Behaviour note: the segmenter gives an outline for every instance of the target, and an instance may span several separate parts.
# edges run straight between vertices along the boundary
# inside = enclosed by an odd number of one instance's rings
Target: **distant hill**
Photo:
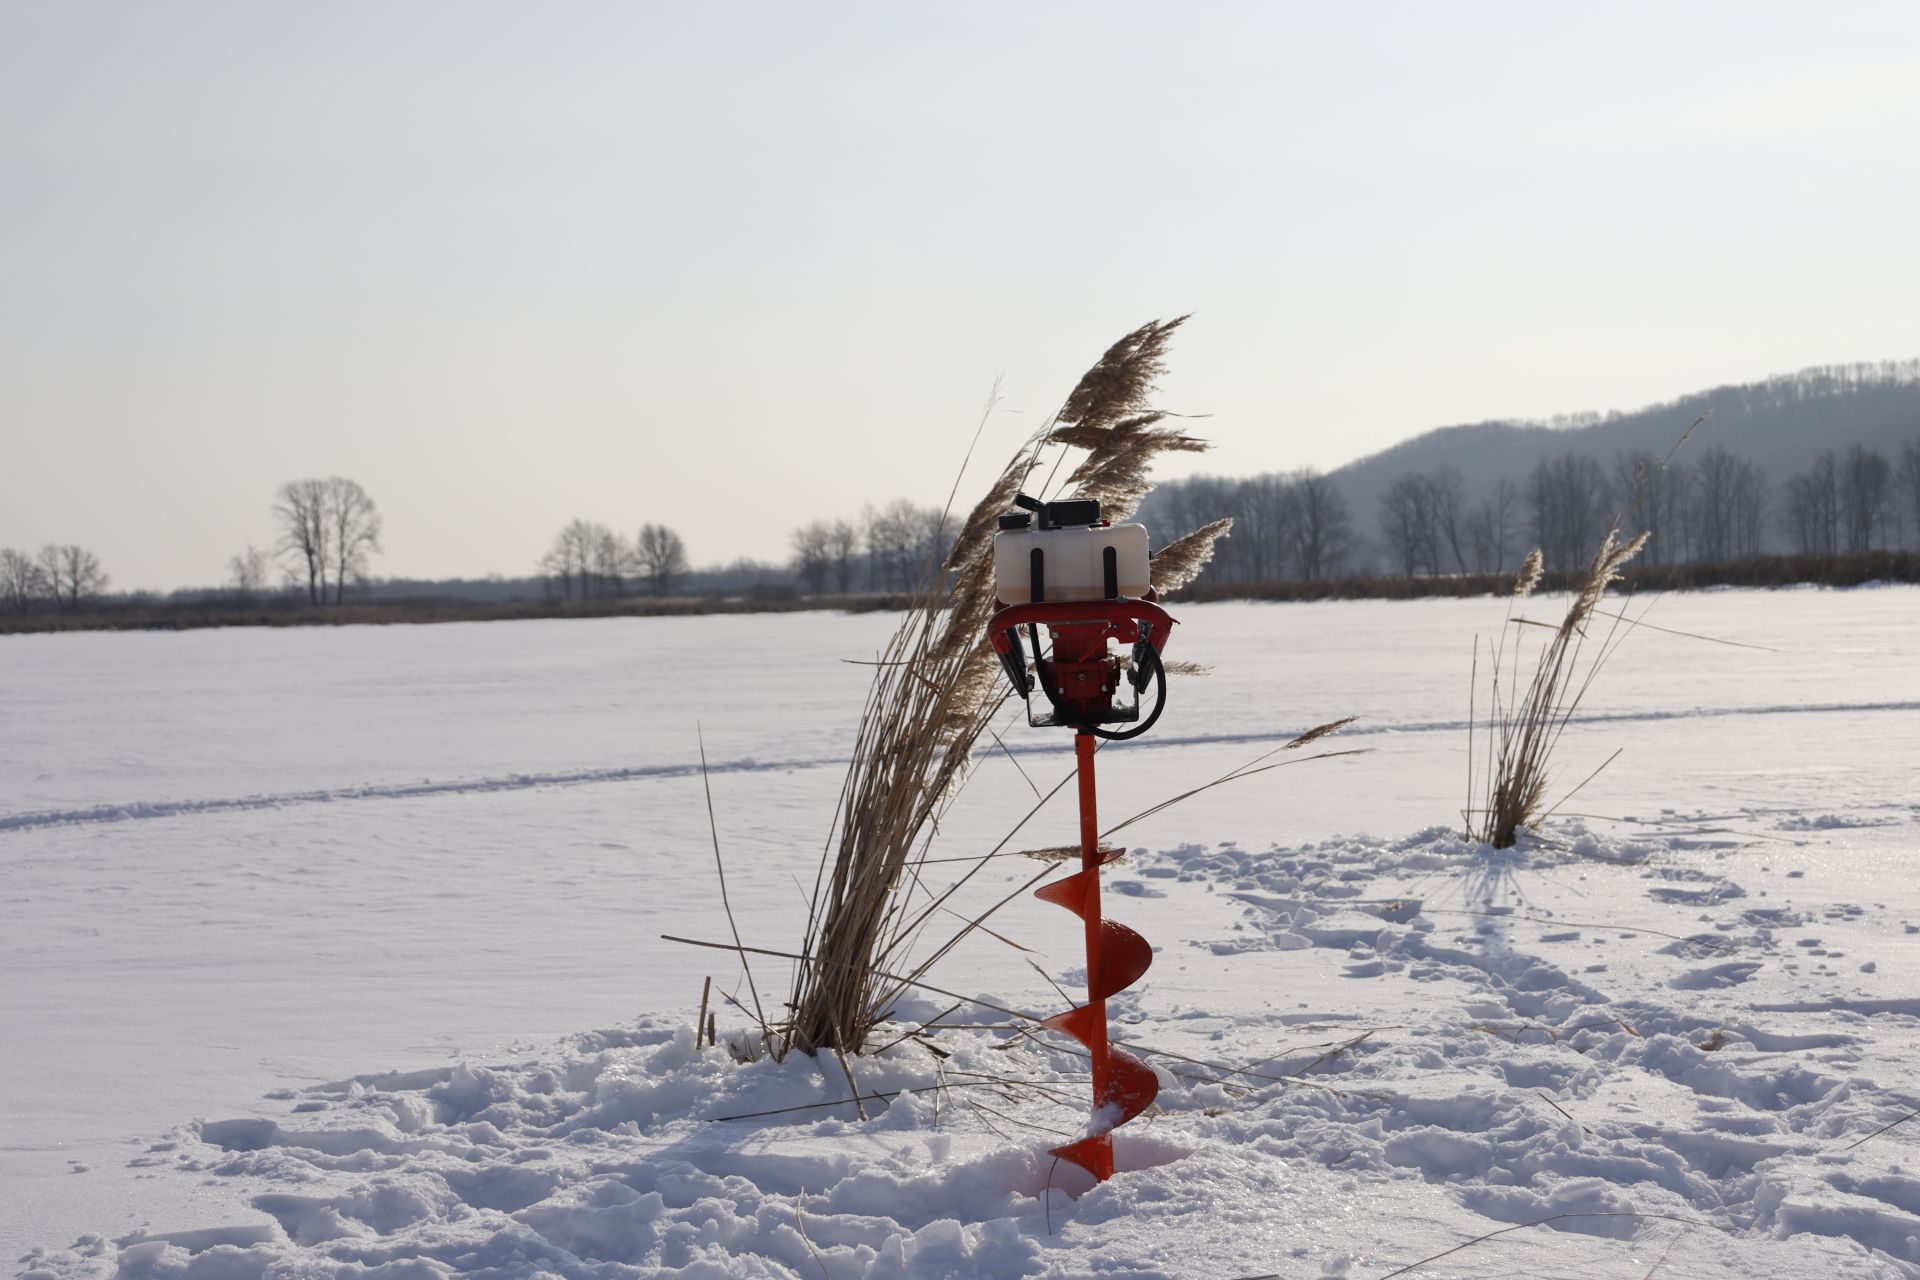
[[[1704,414],[1712,413],[1677,460],[1684,463],[1715,444],[1756,463],[1773,487],[1806,468],[1823,449],[1841,453],[1857,443],[1895,459],[1904,443],[1920,438],[1920,359],[1811,368],[1749,384],[1718,387],[1630,412],[1578,415],[1550,422],[1503,421],[1437,428],[1338,469],[1329,475],[1347,502],[1358,532],[1371,537],[1382,493],[1399,477],[1451,467],[1466,477],[1469,498],[1477,498],[1504,477],[1522,488],[1538,461],[1569,452],[1583,453],[1606,465],[1618,454],[1642,449],[1663,457],[1690,424]]]
[[[1478,510],[1504,479],[1520,499],[1506,508],[1503,531],[1478,543],[1496,550],[1472,556],[1480,568],[1496,567],[1520,555],[1530,532],[1529,482],[1538,464],[1574,455],[1592,459],[1603,478],[1616,474],[1615,460],[1636,453],[1664,459],[1693,422],[1707,418],[1675,459],[1672,519],[1688,521],[1706,500],[1693,489],[1693,467],[1717,447],[1759,470],[1756,505],[1749,505],[1737,556],[1798,549],[1783,517],[1788,508],[1784,487],[1827,450],[1842,458],[1855,445],[1877,452],[1892,465],[1895,485],[1916,487],[1900,469],[1903,448],[1920,441],[1920,359],[1811,368],[1749,384],[1718,387],[1630,412],[1573,414],[1548,421],[1502,421],[1440,427],[1337,469],[1318,482],[1339,495],[1351,520],[1337,572],[1394,574],[1404,562],[1381,537],[1381,498],[1398,480],[1450,470],[1461,476],[1458,512]],[[1304,473],[1266,477],[1193,477],[1156,488],[1141,508],[1147,524],[1178,533],[1224,513],[1236,516],[1236,529],[1215,560],[1214,577],[1241,582],[1314,575],[1288,550],[1290,537],[1285,493],[1297,503]],[[1889,518],[1874,546],[1907,545],[1916,496],[1903,490],[1882,513]],[[1685,538],[1661,542],[1682,558],[1699,557],[1700,545]],[[1595,495],[1602,521],[1623,495],[1606,490]],[[1398,547],[1405,548],[1405,525],[1396,521]],[[1599,534],[1596,528],[1573,540],[1581,545]]]

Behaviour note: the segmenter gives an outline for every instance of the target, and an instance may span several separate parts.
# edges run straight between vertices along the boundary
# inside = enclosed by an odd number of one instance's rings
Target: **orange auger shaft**
[[[1099,847],[1094,760],[1097,741],[1084,729],[1075,738],[1081,837],[1081,871],[1037,889],[1036,897],[1072,910],[1085,921],[1088,983],[1087,1003],[1042,1023],[1079,1041],[1088,1048],[1092,1064],[1093,1112],[1086,1137],[1053,1149],[1051,1153],[1087,1169],[1096,1179],[1107,1180],[1114,1172],[1111,1131],[1144,1111],[1158,1093],[1158,1078],[1142,1060],[1109,1046],[1106,999],[1136,982],[1151,964],[1151,948],[1139,933],[1101,917],[1100,868],[1123,851]]]

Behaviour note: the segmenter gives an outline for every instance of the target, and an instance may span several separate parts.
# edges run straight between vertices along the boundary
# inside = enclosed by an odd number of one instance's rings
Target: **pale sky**
[[[283,480],[340,473],[361,481],[386,516],[381,576],[523,575],[569,518],[677,527],[697,563],[784,556],[791,527],[897,497],[941,500],[996,376],[1005,397],[982,450],[997,464],[1112,339],[1145,320],[1191,311],[1163,398],[1218,445],[1199,468],[1231,473],[1339,464],[1443,423],[1621,407],[1818,363],[1920,355],[1920,4],[906,4],[0,3],[0,547],[76,541],[97,551],[118,589],[218,584],[235,550],[272,543],[271,495]]]

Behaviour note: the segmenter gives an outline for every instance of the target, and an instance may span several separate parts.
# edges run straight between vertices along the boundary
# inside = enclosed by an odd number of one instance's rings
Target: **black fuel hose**
[[[1111,731],[1095,725],[1086,726],[1093,735],[1109,741],[1128,740],[1142,735],[1156,723],[1165,708],[1167,688],[1166,675],[1158,650],[1143,638],[1135,647],[1136,658],[1142,659],[1151,666],[1151,678],[1156,685],[1156,700],[1152,712],[1143,720],[1125,730]],[[1144,694],[1144,680],[1138,688],[1140,693]]]

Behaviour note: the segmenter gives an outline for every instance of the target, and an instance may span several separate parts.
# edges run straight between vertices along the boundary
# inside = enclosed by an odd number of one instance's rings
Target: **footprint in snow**
[[[1738,985],[1750,979],[1762,966],[1756,962],[1729,962],[1697,969],[1681,974],[1670,981],[1670,986],[1684,990],[1702,990],[1723,988]]]

